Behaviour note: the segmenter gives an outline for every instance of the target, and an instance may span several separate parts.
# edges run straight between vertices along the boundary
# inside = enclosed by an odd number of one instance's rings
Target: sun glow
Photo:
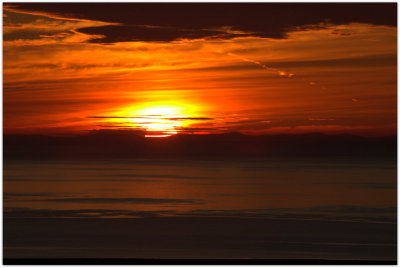
[[[120,114],[123,118],[117,121],[122,124],[142,129],[146,131],[145,137],[152,138],[159,138],[166,137],[177,134],[182,129],[188,126],[190,116],[193,116],[193,108],[184,107],[180,105],[166,105],[150,103],[141,105],[139,108],[128,108]]]
[[[139,118],[133,118],[133,122],[145,127],[147,133],[145,137],[159,138],[163,137],[167,137],[178,133],[176,130],[177,127],[182,127],[182,122],[175,120],[170,119],[179,116],[179,111],[178,107],[168,106],[156,106],[142,109],[137,112]]]
[[[176,107],[150,107],[152,108],[147,108],[138,113],[144,118],[133,118],[133,122],[145,127],[148,134],[145,135],[145,137],[150,138],[161,138],[170,136],[178,133],[175,128],[182,127],[182,122],[170,118],[176,118],[179,114]]]
[[[188,102],[184,99],[177,100],[155,101],[144,102],[118,108],[107,112],[101,115],[88,117],[96,120],[92,122],[105,129],[111,128],[115,129],[136,131],[136,134],[143,135],[148,138],[160,138],[167,137],[181,133],[198,134],[209,133],[204,131],[205,121],[209,122],[215,119],[208,116],[210,112],[210,106],[199,103]]]

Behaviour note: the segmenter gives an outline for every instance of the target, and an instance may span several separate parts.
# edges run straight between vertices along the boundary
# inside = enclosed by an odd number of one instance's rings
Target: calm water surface
[[[163,258],[300,258],[375,259],[392,260],[396,258],[396,162],[387,160],[311,159],[257,159],[184,160],[180,159],[140,159],[101,161],[5,161],[4,166],[4,216],[5,222],[4,253],[5,257],[96,257]]]
[[[60,210],[71,209],[104,209],[145,211],[185,212],[204,210],[230,211],[235,210],[255,210],[275,208],[304,208],[322,206],[358,206],[387,207],[396,205],[396,164],[392,162],[371,160],[361,161],[335,160],[325,161],[314,159],[300,161],[263,159],[229,160],[140,160],[103,161],[99,162],[45,161],[8,162],[4,164],[4,185],[5,207]]]

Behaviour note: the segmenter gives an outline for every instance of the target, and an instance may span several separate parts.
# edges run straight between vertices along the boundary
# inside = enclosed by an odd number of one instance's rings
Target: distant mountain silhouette
[[[3,152],[4,160],[13,159],[38,159],[45,158],[78,159],[150,157],[262,157],[269,156],[290,157],[311,156],[354,157],[387,157],[395,159],[397,152],[397,136],[372,138],[344,134],[338,135],[329,135],[318,133],[295,135],[246,135],[238,133],[212,134],[205,135],[185,134],[180,134],[164,138],[146,138],[140,133],[132,131],[118,131],[104,130],[73,136],[18,135],[3,135]]]

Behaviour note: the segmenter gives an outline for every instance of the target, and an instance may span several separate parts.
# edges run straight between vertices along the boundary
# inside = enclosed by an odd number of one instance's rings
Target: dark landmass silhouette
[[[121,158],[154,157],[294,157],[364,157],[389,158],[396,159],[397,151],[397,136],[381,137],[363,137],[345,134],[331,135],[316,133],[293,135],[247,135],[236,133],[197,135],[193,134],[179,134],[164,138],[146,138],[140,133],[133,131],[102,130],[86,133],[81,135],[67,136],[23,135],[3,135],[3,156],[5,160],[12,159],[39,159],[43,158],[72,159]]]
[[[23,258],[19,259],[15,258],[3,258],[3,264],[8,265],[397,265],[397,261],[377,260],[340,260],[318,259],[160,259],[120,258],[40,258]]]

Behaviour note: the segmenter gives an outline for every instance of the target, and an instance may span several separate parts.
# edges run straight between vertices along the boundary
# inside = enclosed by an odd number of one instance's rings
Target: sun
[[[127,114],[129,118],[127,123],[145,130],[146,132],[145,137],[152,138],[160,138],[178,134],[179,130],[187,126],[189,121],[183,119],[187,118],[193,115],[190,108],[180,105],[147,103],[149,104],[143,104],[139,107],[132,108],[125,112],[125,117]]]
[[[141,115],[154,116],[175,116],[179,114],[179,107],[167,106],[157,106],[155,107],[151,107],[142,109],[137,112],[137,114]]]
[[[183,127],[183,122],[177,119],[183,116],[180,112],[179,107],[169,106],[157,106],[155,107],[150,107],[142,109],[137,112],[138,116],[137,118],[133,118],[132,122],[136,123],[146,129],[147,134],[144,136],[154,138],[167,137],[178,133],[177,128]]]
[[[204,116],[203,106],[180,101],[170,101],[168,102],[152,102],[142,103],[130,106],[121,107],[114,111],[111,111],[104,116],[99,116],[95,118],[102,118],[102,122],[106,128],[108,126],[115,128],[140,130],[145,132],[144,136],[148,138],[160,138],[167,137],[181,133],[194,133],[192,126],[196,125],[199,120],[209,120],[208,117]]]

